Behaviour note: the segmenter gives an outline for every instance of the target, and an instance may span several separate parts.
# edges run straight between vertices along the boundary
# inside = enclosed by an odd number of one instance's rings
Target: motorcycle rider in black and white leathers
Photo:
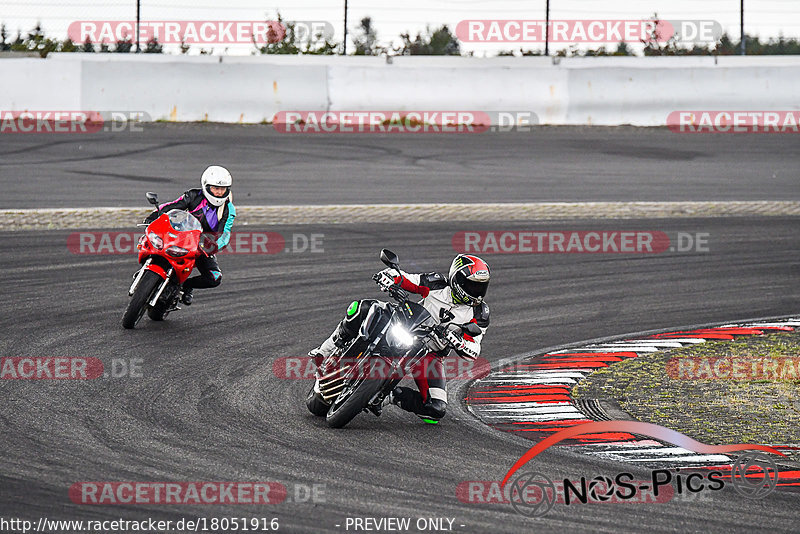
[[[489,266],[477,256],[460,254],[453,261],[447,277],[437,273],[413,274],[402,272],[400,277],[393,268],[380,272],[378,282],[385,287],[398,283],[404,290],[422,295],[420,303],[440,324],[447,326],[446,340],[433,340],[429,342],[429,352],[413,369],[407,370],[413,375],[419,391],[405,387],[396,387],[388,398],[389,402],[417,415],[425,422],[435,424],[445,415],[447,403],[446,381],[443,360],[452,349],[462,358],[473,360],[479,356],[483,337],[489,325],[489,308],[484,300],[490,277]],[[370,307],[376,300],[370,299],[351,302],[344,318],[331,335],[319,348],[312,350],[309,354],[320,365],[323,360],[355,338]],[[474,337],[462,332],[460,325],[475,321],[481,330],[481,334]]]

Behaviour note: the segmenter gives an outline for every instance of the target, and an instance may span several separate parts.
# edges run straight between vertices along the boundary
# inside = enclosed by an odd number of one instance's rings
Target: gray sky
[[[427,25],[436,26],[446,23],[454,30],[458,21],[469,19],[544,19],[545,0],[349,0],[348,26],[351,32],[362,17],[371,15],[381,44],[399,43],[399,33],[409,31],[413,36]],[[222,2],[207,0],[142,0],[142,18],[150,20],[255,20],[274,19],[278,9],[286,20],[322,20],[334,24],[336,41],[342,38],[344,0],[291,0],[287,1],[229,0]],[[655,12],[663,19],[700,19],[717,20],[731,35],[739,36],[739,0],[551,0],[551,19],[647,19]],[[12,36],[19,28],[26,32],[39,20],[48,34],[64,38],[70,22],[78,20],[135,20],[135,0],[1,0],[0,21],[5,22]],[[763,38],[779,36],[800,37],[800,0],[745,0],[746,32]],[[481,44],[463,43],[462,50],[475,52],[477,56],[493,55],[499,50],[520,47],[512,44]],[[250,54],[253,46],[243,45],[227,45],[229,54]],[[524,49],[544,48],[537,44],[523,44]],[[215,47],[215,53],[224,53],[225,44]]]

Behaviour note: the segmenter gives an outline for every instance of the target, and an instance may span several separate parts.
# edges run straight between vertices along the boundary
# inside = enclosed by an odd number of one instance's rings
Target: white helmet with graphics
[[[203,172],[201,180],[202,192],[209,203],[218,207],[223,205],[227,200],[230,194],[232,183],[232,177],[229,171],[225,167],[212,165]],[[220,194],[219,189],[212,192],[211,187],[217,188],[224,188],[224,192]]]
[[[450,268],[448,279],[451,289],[454,303],[476,306],[482,303],[487,291],[490,279],[490,270],[488,264],[477,256],[463,254],[459,254],[453,261]]]

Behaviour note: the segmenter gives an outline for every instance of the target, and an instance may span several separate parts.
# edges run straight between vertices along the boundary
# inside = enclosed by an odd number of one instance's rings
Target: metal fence
[[[328,22],[333,29],[332,41],[341,44],[344,34],[345,5],[347,5],[348,53],[355,50],[351,38],[359,35],[361,19],[370,17],[380,46],[391,49],[401,44],[400,34],[408,33],[412,39],[416,34],[445,24],[454,30],[462,20],[544,20],[549,6],[549,20],[612,20],[649,19],[655,14],[665,20],[716,20],[725,32],[738,41],[743,7],[746,33],[763,39],[800,36],[800,2],[795,0],[653,0],[588,2],[584,0],[453,0],[407,0],[403,2],[372,0],[294,0],[282,4],[274,1],[238,0],[216,3],[205,0],[140,0],[142,21],[262,21],[275,19],[279,12],[285,20]],[[137,0],[4,0],[0,14],[0,22],[5,24],[9,40],[19,32],[26,34],[39,23],[47,36],[64,39],[72,22],[84,20],[105,21],[134,21],[137,14]],[[479,56],[494,55],[503,50],[522,49],[540,52],[546,47],[544,42],[514,44],[461,42],[461,52]],[[214,46],[195,46],[191,53],[238,54],[245,55],[255,52],[251,43],[218,43]],[[551,42],[549,48],[552,53],[568,47],[563,43]],[[167,45],[164,51],[180,53],[179,45]],[[592,45],[577,44],[579,50]]]

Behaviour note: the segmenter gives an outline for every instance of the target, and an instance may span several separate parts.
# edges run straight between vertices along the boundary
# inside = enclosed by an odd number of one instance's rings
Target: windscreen
[[[202,230],[202,227],[199,221],[193,216],[187,212],[182,210],[170,210],[168,214],[171,226],[177,231],[181,231]]]

